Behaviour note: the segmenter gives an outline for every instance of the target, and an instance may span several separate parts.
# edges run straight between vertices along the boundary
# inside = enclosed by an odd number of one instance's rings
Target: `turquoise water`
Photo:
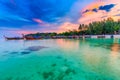
[[[26,41],[10,41],[0,40],[0,80],[120,80],[120,43],[119,39],[87,39],[81,40],[59,39],[55,40],[49,39],[50,40],[46,40]]]

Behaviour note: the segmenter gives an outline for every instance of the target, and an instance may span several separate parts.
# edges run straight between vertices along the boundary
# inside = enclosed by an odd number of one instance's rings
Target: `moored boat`
[[[5,37],[6,40],[23,40],[25,38],[19,37]]]
[[[43,38],[39,36],[23,36],[24,40],[39,40]]]

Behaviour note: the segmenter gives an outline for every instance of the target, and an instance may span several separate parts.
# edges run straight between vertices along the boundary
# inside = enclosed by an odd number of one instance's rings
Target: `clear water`
[[[26,41],[9,41],[1,40],[0,43],[0,80],[120,80],[120,43],[119,39],[92,39],[80,40],[76,40],[62,39],[54,40],[50,39],[52,40],[46,40]]]

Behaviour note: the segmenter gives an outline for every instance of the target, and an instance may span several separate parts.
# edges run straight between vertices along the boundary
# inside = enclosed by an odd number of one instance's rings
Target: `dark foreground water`
[[[7,41],[1,40],[0,43],[0,80],[120,80],[120,43],[119,39],[95,39],[77,40],[60,39],[56,40],[46,40],[26,41]]]

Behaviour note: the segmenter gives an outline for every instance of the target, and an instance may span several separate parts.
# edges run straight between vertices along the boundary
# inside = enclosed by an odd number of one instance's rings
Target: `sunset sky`
[[[82,23],[87,24],[93,21],[97,21],[111,17],[115,20],[118,20],[120,16],[120,4],[119,0],[0,0],[0,36],[4,35],[8,36],[13,35],[18,35],[23,33],[25,34],[29,33],[42,32],[61,32],[74,29],[77,29],[79,25],[80,24]]]

